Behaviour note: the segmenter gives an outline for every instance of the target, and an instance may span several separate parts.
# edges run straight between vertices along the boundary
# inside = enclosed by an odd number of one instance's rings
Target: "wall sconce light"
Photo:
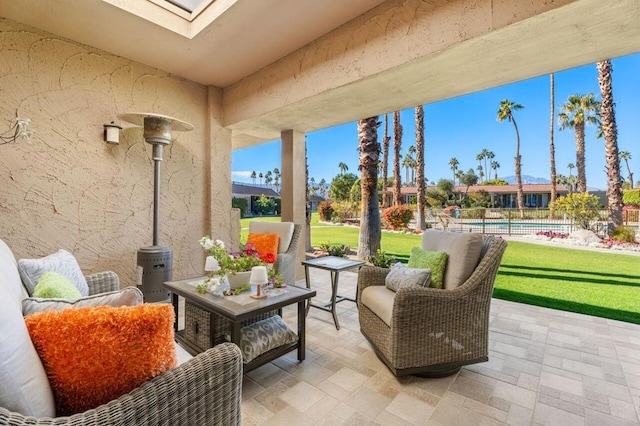
[[[123,128],[111,121],[111,123],[103,125],[104,129],[104,141],[110,144],[117,145],[119,144],[119,131]]]
[[[17,118],[17,116],[15,120],[11,125],[8,131],[0,134],[0,145],[11,143],[27,142],[31,142],[31,136],[36,132],[28,129],[31,120],[27,118]]]

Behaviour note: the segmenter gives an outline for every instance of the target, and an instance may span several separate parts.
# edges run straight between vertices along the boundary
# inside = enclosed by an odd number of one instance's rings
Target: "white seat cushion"
[[[481,234],[471,233],[458,233],[428,229],[423,233],[422,248],[427,250],[444,251],[448,254],[447,267],[446,265],[444,280],[444,289],[450,290],[456,288],[464,283],[471,275],[475,269],[479,261],[483,243],[483,239]]]
[[[396,293],[385,286],[369,286],[362,291],[361,299],[361,303],[368,308],[390,327],[391,327],[394,300]]]
[[[32,343],[21,312],[22,284],[19,277],[14,256],[4,242],[0,240],[0,407],[26,415],[40,417],[55,417],[55,406],[52,392],[48,379],[38,355]]]
[[[258,234],[275,233],[279,234],[278,253],[284,253],[288,250],[293,235],[294,227],[294,223],[290,222],[269,222],[249,221],[249,232]]]

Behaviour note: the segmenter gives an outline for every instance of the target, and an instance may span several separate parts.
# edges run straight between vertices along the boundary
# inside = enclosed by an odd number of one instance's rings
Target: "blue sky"
[[[437,181],[441,178],[451,179],[452,173],[448,164],[451,157],[456,157],[464,171],[477,167],[476,155],[484,148],[494,152],[496,161],[500,163],[499,176],[514,176],[515,133],[512,123],[496,121],[496,114],[500,100],[507,98],[525,107],[515,113],[521,137],[522,174],[549,179],[549,75],[540,77],[425,105],[425,174],[429,181]],[[633,158],[628,162],[636,181],[640,176],[640,85],[640,53],[613,59],[613,85],[619,149],[629,151]],[[309,175],[317,182],[324,178],[328,183],[340,172],[338,164],[343,161],[352,173],[358,174],[358,143],[356,122],[307,133]],[[280,140],[234,151],[232,157],[232,180],[251,183],[250,172],[264,173],[276,167],[280,168]],[[555,94],[556,116],[561,105],[572,94],[594,93],[600,99],[596,68],[594,64],[555,73]],[[606,189],[604,139],[595,139],[595,126],[588,126],[586,133],[586,170],[588,187]],[[555,138],[557,173],[569,175],[567,164],[576,162],[573,129],[560,131],[555,119]],[[403,130],[402,152],[403,156],[409,146],[415,144],[414,108],[401,111]],[[378,129],[378,140],[382,142],[383,130],[383,124]],[[627,178],[625,164],[621,163],[622,177]],[[392,126],[390,113],[390,134]]]

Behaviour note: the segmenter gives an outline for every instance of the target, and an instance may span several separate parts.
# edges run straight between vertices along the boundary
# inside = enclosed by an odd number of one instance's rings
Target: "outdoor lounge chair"
[[[420,287],[401,288],[395,293],[385,287],[385,278],[390,270],[369,266],[361,268],[358,279],[358,306],[361,331],[371,344],[376,354],[395,375],[416,374],[431,377],[438,377],[455,374],[463,365],[488,361],[488,336],[490,304],[495,277],[507,242],[502,239],[475,234],[480,241],[479,261],[468,277],[454,289],[440,289]],[[471,235],[438,231],[426,231],[422,247],[434,250],[442,238],[458,239]],[[455,253],[450,253],[448,268],[453,268],[459,259]],[[430,247],[425,247],[427,234],[432,238]],[[445,275],[445,288],[449,277]]]
[[[288,285],[294,285],[296,280],[295,274],[296,266],[296,257],[302,228],[301,225],[290,222],[267,222],[251,221],[249,224],[249,233],[278,233],[280,237],[279,241],[277,257],[274,267],[278,273],[282,275],[284,282]]]

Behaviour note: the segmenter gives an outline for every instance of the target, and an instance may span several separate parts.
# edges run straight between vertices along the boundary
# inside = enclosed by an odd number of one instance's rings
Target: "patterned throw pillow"
[[[82,297],[78,290],[68,278],[55,272],[46,272],[41,277],[34,289],[33,297],[40,298],[75,299]]]
[[[448,257],[447,253],[443,251],[437,251],[425,250],[419,247],[412,248],[410,258],[407,266],[413,268],[426,268],[431,269],[431,287],[441,289],[444,287],[444,275]]]
[[[23,316],[45,311],[57,311],[73,307],[86,307],[109,306],[115,307],[126,306],[136,306],[143,303],[143,294],[138,288],[130,286],[120,290],[83,297],[76,300],[68,300],[32,298],[26,298],[22,300],[22,312]]]
[[[53,390],[57,416],[66,416],[85,411],[118,398],[176,365],[176,355],[173,324],[174,320],[173,306],[167,304],[144,304],[133,307],[91,307],[42,312],[28,316],[25,320],[31,339],[41,360]]]
[[[387,288],[395,292],[401,288],[410,287],[429,287],[430,282],[431,270],[429,269],[422,269],[410,268],[399,262],[391,266],[390,270],[385,279],[385,284]]]
[[[89,289],[86,280],[75,257],[67,251],[61,249],[55,253],[39,259],[20,259],[18,262],[18,270],[23,283],[28,291],[29,295],[33,295],[34,290],[42,275],[47,272],[56,272],[68,278],[80,292],[81,296],[89,296]]]
[[[280,316],[275,315],[268,318],[246,326],[241,329],[241,337],[240,348],[243,354],[243,362],[248,363],[257,357],[265,353],[282,345],[295,342],[298,337],[284,322]]]
[[[268,233],[264,234],[256,233],[248,233],[247,244],[251,243],[253,247],[258,253],[262,257],[266,253],[271,253],[277,256],[278,252],[279,235],[276,233]]]

